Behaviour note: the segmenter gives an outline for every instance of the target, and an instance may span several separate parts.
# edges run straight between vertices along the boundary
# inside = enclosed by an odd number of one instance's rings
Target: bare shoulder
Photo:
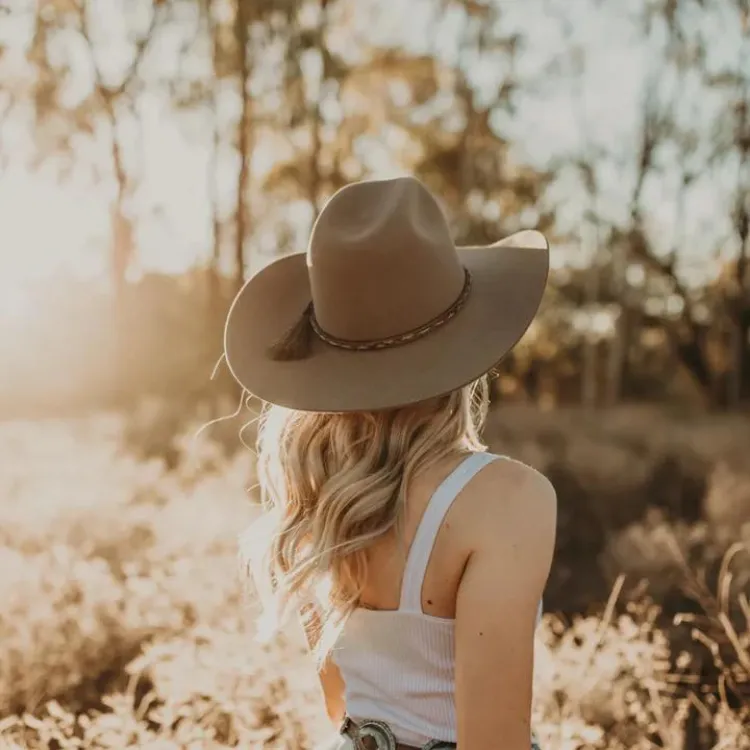
[[[534,637],[540,602],[550,569],[554,546],[556,519],[556,496],[550,482],[538,472],[520,462],[498,457],[481,470],[466,486],[460,500],[461,515],[459,529],[466,560],[456,597],[456,701],[459,748],[495,747],[500,736],[507,748],[529,748],[534,658]]]
[[[551,555],[554,546],[557,517],[557,501],[554,487],[544,475],[526,464],[506,457],[499,457],[482,469],[465,488],[462,506],[462,534],[469,554],[489,545],[494,550],[501,549],[503,540],[508,540],[516,548],[521,541],[521,547],[541,553],[543,558]]]

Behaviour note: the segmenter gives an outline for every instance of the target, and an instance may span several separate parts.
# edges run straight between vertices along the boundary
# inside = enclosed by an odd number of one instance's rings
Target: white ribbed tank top
[[[399,608],[393,611],[358,609],[350,616],[332,651],[332,657],[344,679],[346,712],[355,722],[367,719],[384,721],[391,727],[399,743],[420,746],[432,739],[457,742],[454,700],[454,621],[424,614],[421,604],[422,586],[434,543],[444,518],[452,503],[471,478],[499,456],[486,453],[474,453],[465,459],[439,486],[428,502],[409,550],[403,576]]]

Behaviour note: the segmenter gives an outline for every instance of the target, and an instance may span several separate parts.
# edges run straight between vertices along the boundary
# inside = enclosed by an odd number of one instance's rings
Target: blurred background
[[[750,742],[750,0],[96,0],[0,0],[0,748],[310,748],[325,729],[314,677],[296,633],[259,646],[237,562],[237,534],[252,517],[253,461],[237,435],[252,443],[255,405],[196,434],[200,424],[235,411],[240,395],[223,368],[211,381],[228,304],[246,277],[282,254],[304,250],[311,223],[332,191],[352,180],[413,172],[441,197],[459,244],[489,242],[521,228],[539,227],[551,238],[553,269],[541,315],[495,377],[487,440],[493,449],[523,459],[550,475],[560,498],[558,549],[545,600],[548,614],[540,631],[536,724],[544,748],[742,749]]]

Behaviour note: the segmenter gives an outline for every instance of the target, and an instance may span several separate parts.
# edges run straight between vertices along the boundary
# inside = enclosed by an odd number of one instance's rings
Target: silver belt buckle
[[[374,740],[376,750],[396,750],[397,744],[395,736],[387,723],[375,720],[365,720],[359,724],[359,734],[362,739],[368,737]]]
[[[373,741],[375,746],[374,750],[397,750],[398,742],[388,723],[378,720],[365,720],[358,724],[346,716],[340,730],[341,734],[348,736],[353,741],[355,750],[364,750],[363,739],[369,739]],[[456,744],[439,740],[429,740],[420,750],[455,750]]]

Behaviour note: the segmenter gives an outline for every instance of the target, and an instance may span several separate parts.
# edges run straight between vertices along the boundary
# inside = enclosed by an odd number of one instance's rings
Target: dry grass
[[[311,746],[327,731],[312,668],[296,633],[262,647],[253,640],[252,615],[243,599],[236,556],[236,537],[252,514],[245,491],[253,480],[247,454],[230,455],[213,445],[157,436],[139,455],[123,451],[121,424],[103,418],[79,422],[7,424],[0,431],[0,450],[4,458],[0,492],[0,748],[143,748],[155,750],[242,747],[294,748]],[[539,636],[536,724],[543,747],[564,750],[589,748],[750,749],[750,607],[746,598],[750,576],[750,554],[740,540],[750,541],[746,504],[750,486],[731,458],[737,445],[721,431],[738,429],[711,425],[705,435],[708,521],[676,523],[662,508],[633,523],[616,521],[596,559],[613,594],[596,615],[565,619],[547,615]],[[594,434],[564,415],[557,421],[531,414],[496,439],[538,464],[566,461],[580,485],[627,496],[649,479],[654,458],[670,448],[662,434],[659,447],[642,450],[636,445],[654,432],[633,418],[618,429],[614,420]],[[651,593],[660,598],[678,581],[690,580],[692,610],[669,625],[660,609],[641,595],[626,604],[622,573],[651,579]],[[692,456],[701,444],[695,432],[673,428],[671,441]],[[725,567],[703,582],[696,575],[698,558],[710,562],[725,553]],[[560,456],[558,433],[565,437],[564,457]],[[640,456],[637,467],[627,460],[634,452]]]

